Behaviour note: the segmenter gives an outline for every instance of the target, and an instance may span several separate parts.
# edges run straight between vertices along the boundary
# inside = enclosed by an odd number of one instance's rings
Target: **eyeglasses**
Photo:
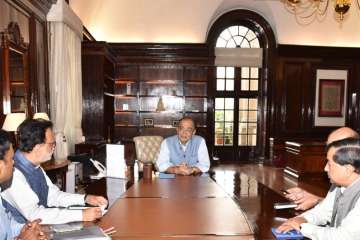
[[[194,130],[193,128],[185,128],[179,127],[179,132],[191,134],[195,131]]]

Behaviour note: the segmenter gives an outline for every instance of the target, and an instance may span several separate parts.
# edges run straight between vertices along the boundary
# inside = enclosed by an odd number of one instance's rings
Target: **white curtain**
[[[57,146],[55,152],[55,159],[67,158],[68,154],[74,152],[74,144],[81,142],[82,138],[81,119],[82,121],[82,98],[81,63],[81,37],[63,22],[49,22],[50,44],[50,99],[51,119],[54,124],[54,131],[56,135]]]
[[[232,66],[239,67],[243,66],[252,67],[261,67],[262,65],[263,49],[261,48],[215,48],[215,65],[218,66]]]

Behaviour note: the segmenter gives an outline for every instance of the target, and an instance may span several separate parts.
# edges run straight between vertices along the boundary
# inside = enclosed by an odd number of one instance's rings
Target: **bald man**
[[[309,209],[313,207],[318,203],[324,199],[320,197],[310,193],[298,187],[294,187],[287,190],[288,194],[284,194],[287,199],[291,200],[297,204],[296,210],[305,210]],[[347,127],[342,127],[340,128],[335,130],[329,134],[326,144],[328,145],[333,142],[347,138],[353,138],[358,139],[360,138],[358,133],[352,129]]]

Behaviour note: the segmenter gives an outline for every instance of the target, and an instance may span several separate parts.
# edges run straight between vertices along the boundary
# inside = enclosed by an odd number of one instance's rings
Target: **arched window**
[[[209,46],[214,49],[215,61],[215,65],[213,91],[214,102],[213,125],[213,148],[218,156],[222,159],[248,160],[253,157],[260,157],[264,155],[267,126],[265,117],[267,109],[266,104],[266,84],[268,76],[269,66],[269,44],[274,46],[274,42],[273,33],[264,19],[256,13],[245,10],[235,10],[222,16],[215,22],[210,30],[208,37]],[[266,34],[265,28],[270,30],[270,34],[271,41]]]

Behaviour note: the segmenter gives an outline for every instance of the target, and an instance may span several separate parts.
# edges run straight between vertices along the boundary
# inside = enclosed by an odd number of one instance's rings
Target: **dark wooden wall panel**
[[[303,95],[302,91],[303,79],[302,74],[303,76],[303,65],[298,63],[285,63],[283,71],[284,71],[284,81],[283,98],[284,112],[282,122],[283,130],[293,132],[295,132],[303,128],[303,110],[302,112],[303,104]]]
[[[360,48],[313,47],[311,46],[301,46],[279,45],[277,49],[278,56],[275,63],[276,67],[276,75],[271,83],[272,95],[270,104],[271,114],[270,135],[282,139],[314,139],[325,140],[328,134],[338,127],[318,127],[314,126],[316,83],[316,69],[347,69],[349,73],[347,95],[348,93],[346,115],[346,125],[359,131],[360,130],[359,111],[358,107],[359,105],[360,81],[358,80],[360,75],[360,60],[358,57],[360,53]]]
[[[104,100],[103,91],[98,90],[104,88],[103,81],[98,81],[103,79],[103,67],[102,65],[103,57],[94,55],[83,55],[82,62],[83,69],[82,74],[83,82],[82,80],[83,94],[83,115],[82,124],[84,135],[88,138],[101,138],[105,135],[102,128],[104,120],[104,107]]]

